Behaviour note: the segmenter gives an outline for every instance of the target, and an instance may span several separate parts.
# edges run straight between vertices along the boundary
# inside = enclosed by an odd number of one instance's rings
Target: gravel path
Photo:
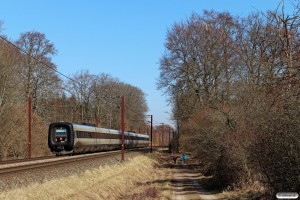
[[[187,163],[182,163],[181,159],[178,159],[176,164],[174,164],[171,154],[166,151],[161,151],[156,155],[159,160],[161,167],[166,168],[170,170],[170,174],[167,180],[161,180],[161,182],[166,181],[168,182],[168,189],[170,192],[170,198],[173,200],[223,200],[223,198],[219,197],[223,195],[218,192],[210,191],[206,190],[204,186],[210,183],[211,179],[210,177],[206,177],[200,174],[197,170],[199,167],[199,161],[193,158],[189,157]]]
[[[193,199],[193,200],[197,199],[206,200],[220,200],[212,193],[214,192],[209,192],[204,189],[199,183],[199,179],[200,181],[204,177],[198,173],[192,172],[192,171],[188,165],[177,165],[177,166],[171,169],[172,173],[172,199],[175,200],[189,200]]]

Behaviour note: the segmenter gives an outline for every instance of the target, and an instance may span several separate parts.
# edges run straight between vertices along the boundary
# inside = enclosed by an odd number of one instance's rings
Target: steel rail
[[[25,164],[23,163],[22,165],[5,167],[4,168],[0,168],[0,176],[3,175],[11,173],[24,171],[33,169],[37,169],[47,167],[55,166],[65,164],[92,159],[104,157],[108,157],[114,155],[120,155],[120,151],[117,152],[106,152],[103,154],[90,154],[87,156],[80,156],[82,155],[71,157],[66,157],[66,159],[58,159],[54,158],[53,160],[49,160],[45,162],[41,162],[37,163],[33,161],[33,164],[31,161],[27,161],[31,163]]]
[[[20,163],[34,161],[41,160],[52,159],[56,157],[52,155],[53,156],[45,156],[39,157],[27,158],[17,159],[1,160],[0,162],[0,166],[3,165],[9,164]]]

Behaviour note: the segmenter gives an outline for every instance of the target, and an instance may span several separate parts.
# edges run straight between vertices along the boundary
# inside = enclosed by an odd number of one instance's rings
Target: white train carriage
[[[109,129],[101,128],[93,126],[63,122],[59,122],[50,124],[49,128],[48,139],[48,145],[51,151],[57,155],[64,154],[68,154],[89,152],[109,150],[117,149],[121,149],[122,139],[122,132],[118,130]],[[149,136],[147,135],[130,132],[124,132],[125,141],[124,139],[125,147],[126,148],[147,147],[149,144]]]

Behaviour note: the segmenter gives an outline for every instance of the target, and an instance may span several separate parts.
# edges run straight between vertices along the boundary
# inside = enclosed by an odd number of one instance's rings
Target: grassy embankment
[[[44,183],[39,184],[35,183],[27,187],[11,190],[0,194],[0,199],[70,199],[162,199],[158,187],[165,187],[154,183],[166,173],[156,167],[156,161],[146,156],[139,156],[128,161],[111,166],[101,166],[97,169],[89,170],[83,173],[49,181],[45,180]]]
[[[162,200],[167,199],[172,199],[172,176],[171,169],[166,167],[160,167],[161,162],[166,162],[166,159],[159,161],[149,156],[139,156],[125,162],[109,166],[104,166],[78,174],[58,179],[48,181],[47,179],[42,183],[36,183],[29,186],[0,193],[0,199],[32,199],[36,200],[45,199],[49,199],[53,200],[58,199],[107,199],[111,200],[116,199],[130,199],[137,200],[158,199]],[[249,199],[246,197],[242,198],[241,192],[222,192],[216,195],[218,199]],[[162,157],[158,153],[157,157]]]

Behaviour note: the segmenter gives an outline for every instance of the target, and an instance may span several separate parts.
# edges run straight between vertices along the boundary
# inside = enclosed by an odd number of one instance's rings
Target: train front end
[[[50,148],[51,152],[57,155],[68,154],[69,154],[73,153],[74,145],[74,131],[73,126],[71,123],[61,122],[57,122],[59,123],[54,123],[50,124],[48,134],[48,147]]]

